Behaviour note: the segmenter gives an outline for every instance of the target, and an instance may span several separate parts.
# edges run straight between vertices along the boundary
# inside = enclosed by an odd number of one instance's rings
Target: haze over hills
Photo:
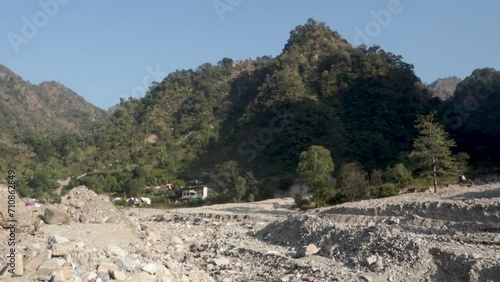
[[[101,121],[108,115],[105,111],[97,107],[86,101],[80,96],[63,85],[54,81],[48,82],[43,82],[37,85],[34,85],[24,80],[6,67],[0,64],[0,122],[2,125],[2,134],[1,138],[4,142],[12,138],[9,137],[23,135],[29,133],[35,133],[47,136],[60,133],[67,131],[75,133],[80,133],[90,130],[93,122]]]

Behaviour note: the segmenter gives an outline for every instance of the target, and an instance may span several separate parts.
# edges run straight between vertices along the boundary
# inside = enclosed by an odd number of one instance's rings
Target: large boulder
[[[70,220],[67,214],[58,210],[51,208],[46,208],[43,217],[44,222],[48,224],[69,224]]]

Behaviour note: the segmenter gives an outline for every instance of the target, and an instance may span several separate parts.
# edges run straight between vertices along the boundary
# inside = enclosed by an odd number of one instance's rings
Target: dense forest
[[[172,183],[177,187],[199,178],[215,189],[216,201],[240,201],[270,198],[277,192],[285,190],[308,174],[297,170],[304,152],[312,148],[324,156],[330,155],[333,163],[324,182],[344,190],[350,187],[367,185],[379,190],[368,193],[331,193],[332,202],[391,195],[418,176],[419,170],[409,157],[419,132],[415,125],[417,118],[435,112],[434,121],[450,133],[456,144],[452,149],[454,155],[462,151],[462,161],[469,158],[468,173],[496,173],[500,166],[500,113],[500,72],[493,69],[479,69],[457,84],[453,94],[445,100],[428,89],[415,74],[412,65],[404,62],[402,57],[383,50],[380,46],[354,46],[322,23],[312,20],[292,30],[281,54],[276,57],[266,56],[240,61],[224,58],[216,64],[204,63],[196,69],[179,70],[170,74],[162,81],[153,83],[143,99],[122,100],[106,118],[100,113],[90,127],[80,125],[58,134],[47,131],[33,137],[28,131],[13,141],[3,142],[0,149],[3,156],[10,154],[19,146],[25,146],[21,171],[27,185],[23,192],[29,194],[48,185],[39,183],[55,177],[87,175],[71,181],[70,186],[84,184],[99,192],[133,195],[141,193],[145,187]],[[51,82],[37,87],[54,91],[59,87]],[[8,81],[0,80],[0,93],[6,93]],[[2,174],[7,167],[2,162]],[[40,180],[33,185],[33,178]],[[86,127],[81,131],[71,130]]]

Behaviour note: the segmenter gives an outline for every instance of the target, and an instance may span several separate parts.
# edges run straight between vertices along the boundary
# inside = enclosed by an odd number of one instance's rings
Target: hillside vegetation
[[[78,139],[93,127],[93,123],[102,122],[108,116],[105,111],[89,103],[70,89],[56,82],[45,82],[35,85],[25,81],[20,77],[4,66],[0,65],[0,169],[0,175],[6,175],[8,169],[13,169],[23,176],[30,175],[36,167],[47,165],[46,161],[57,153],[65,157],[78,148]]]
[[[97,124],[76,139],[80,145],[73,151],[51,140],[45,159],[34,149],[32,158],[51,175],[61,167],[75,175],[87,172],[87,176],[72,182],[72,186],[84,184],[97,191],[131,195],[141,193],[142,187],[173,183],[179,186],[190,180],[200,179],[214,187],[222,202],[270,198],[276,190],[289,188],[297,179],[296,170],[300,154],[313,145],[321,146],[330,152],[335,168],[332,177],[332,185],[343,179],[369,180],[377,186],[390,182],[380,193],[363,195],[367,197],[390,195],[411,181],[415,168],[408,157],[418,133],[415,124],[418,116],[437,111],[436,122],[440,122],[457,142],[454,153],[467,152],[473,165],[479,164],[492,172],[500,161],[499,151],[494,144],[499,144],[500,73],[492,69],[476,70],[457,86],[453,96],[444,102],[429,91],[415,74],[412,65],[403,61],[402,57],[384,50],[378,46],[354,46],[322,23],[312,20],[292,30],[281,54],[276,57],[264,56],[253,60],[235,61],[226,57],[216,64],[204,63],[196,69],[179,70],[170,74],[162,81],[153,83],[143,99],[122,100],[106,120]],[[44,89],[57,89],[54,84],[39,86]]]

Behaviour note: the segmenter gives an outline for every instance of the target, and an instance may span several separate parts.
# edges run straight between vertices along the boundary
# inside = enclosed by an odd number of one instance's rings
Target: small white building
[[[205,186],[199,185],[201,186],[195,186],[181,187],[182,195],[181,200],[192,198],[193,199],[204,199],[208,197],[208,192],[209,188]]]

